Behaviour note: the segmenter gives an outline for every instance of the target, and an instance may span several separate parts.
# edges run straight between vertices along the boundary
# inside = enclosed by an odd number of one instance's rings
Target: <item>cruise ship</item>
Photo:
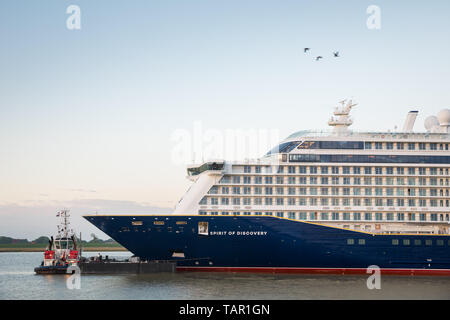
[[[443,109],[435,116],[429,116],[425,121],[426,132],[412,132],[418,111],[408,113],[402,130],[383,132],[355,132],[350,130],[353,120],[349,113],[357,105],[350,100],[344,100],[334,110],[334,114],[328,122],[330,129],[326,131],[300,131],[290,135],[260,159],[229,162],[216,160],[188,166],[186,175],[193,183],[171,214],[133,215],[86,215],[86,219],[137,256],[147,260],[176,260],[178,271],[206,271],[355,274],[366,273],[369,266],[378,266],[382,273],[417,275],[427,274],[450,275],[450,200],[449,192],[450,146],[450,109]]]

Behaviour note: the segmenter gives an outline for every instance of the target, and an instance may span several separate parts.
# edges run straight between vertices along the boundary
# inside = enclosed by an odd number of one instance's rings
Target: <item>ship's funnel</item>
[[[410,111],[407,115],[403,128],[403,132],[412,132],[413,128],[418,112],[419,111]]]

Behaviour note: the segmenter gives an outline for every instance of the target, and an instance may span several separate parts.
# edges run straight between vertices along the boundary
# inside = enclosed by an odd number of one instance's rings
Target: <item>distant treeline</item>
[[[0,236],[0,245],[10,245],[19,246],[23,245],[24,247],[29,246],[45,246],[49,244],[49,237],[45,236],[38,237],[37,239],[30,241],[26,239],[17,239],[9,237],[4,236]],[[82,242],[83,246],[121,246],[112,239],[103,240],[98,238],[94,235],[90,235],[92,236],[92,240],[88,241],[84,240]],[[81,241],[77,238],[78,243]]]

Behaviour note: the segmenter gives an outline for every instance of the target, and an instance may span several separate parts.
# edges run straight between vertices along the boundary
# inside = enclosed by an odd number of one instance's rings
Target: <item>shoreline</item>
[[[83,252],[100,251],[106,252],[115,251],[129,251],[123,247],[85,247],[81,249]],[[7,248],[5,247],[1,248],[0,246],[0,253],[3,252],[41,252],[45,251],[45,247],[41,248],[25,248],[27,247],[21,248]]]

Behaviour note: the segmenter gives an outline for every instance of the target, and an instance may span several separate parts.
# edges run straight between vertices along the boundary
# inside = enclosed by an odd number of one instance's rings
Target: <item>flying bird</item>
[[[335,51],[337,52],[333,52],[334,56],[335,57],[339,57],[339,51]]]
[[[311,49],[309,48],[304,48],[304,53],[305,53]]]
[[[316,56],[316,61],[319,61],[317,60],[324,58],[322,56],[318,56],[317,58]]]

